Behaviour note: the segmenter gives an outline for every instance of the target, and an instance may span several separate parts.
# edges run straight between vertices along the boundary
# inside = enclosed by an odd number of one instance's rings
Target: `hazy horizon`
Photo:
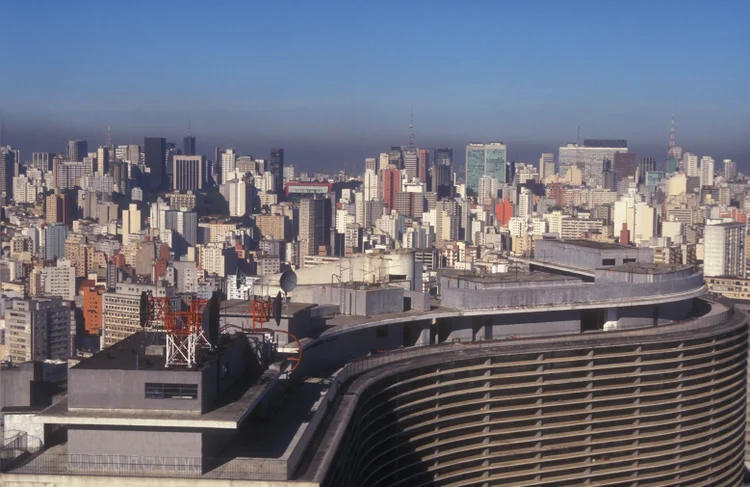
[[[541,152],[557,152],[558,145],[575,141],[579,125],[582,138],[624,138],[638,155],[664,161],[669,139],[670,117],[676,115],[676,144],[696,154],[736,160],[743,171],[750,172],[750,55],[750,34],[743,22],[750,14],[749,2],[696,2],[618,3],[581,1],[478,2],[385,4],[219,2],[203,7],[190,3],[179,9],[166,2],[133,1],[125,5],[82,0],[74,10],[64,3],[45,1],[11,2],[4,7],[4,36],[15,41],[0,44],[0,56],[9,68],[0,79],[0,109],[4,114],[3,142],[18,148],[30,159],[30,151],[63,151],[67,139],[87,139],[93,148],[105,142],[107,126],[111,125],[114,143],[142,143],[144,136],[162,136],[180,145],[190,121],[199,151],[210,157],[215,146],[230,147],[257,157],[267,157],[271,146],[284,146],[288,163],[305,170],[361,172],[364,158],[408,142],[409,113],[412,106],[418,147],[452,146],[457,169],[463,167],[463,147],[470,141],[502,140],[508,144],[508,159],[536,163]]]

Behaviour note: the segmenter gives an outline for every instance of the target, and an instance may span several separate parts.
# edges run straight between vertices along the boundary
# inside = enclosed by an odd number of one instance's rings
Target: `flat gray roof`
[[[570,240],[541,240],[536,243],[543,242],[564,245],[571,245],[588,248],[602,250],[612,250],[635,249],[635,248],[618,244],[610,243],[598,242],[580,239],[572,239]]]
[[[83,425],[170,427],[232,429],[237,429],[240,424],[254,408],[267,389],[276,379],[278,372],[270,368],[256,380],[246,379],[237,382],[218,399],[217,405],[208,412],[201,414],[196,412],[173,410],[168,411],[135,409],[129,410],[69,409],[67,398],[47,408],[38,415],[43,423]]]

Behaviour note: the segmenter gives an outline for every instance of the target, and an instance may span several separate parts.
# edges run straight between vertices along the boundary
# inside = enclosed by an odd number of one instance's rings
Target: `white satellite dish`
[[[297,275],[292,269],[287,270],[280,276],[279,283],[281,290],[286,294],[292,291],[297,285]]]

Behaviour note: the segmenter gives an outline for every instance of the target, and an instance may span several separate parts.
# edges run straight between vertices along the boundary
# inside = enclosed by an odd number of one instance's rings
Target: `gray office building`
[[[183,154],[189,156],[196,155],[196,137],[192,135],[188,135],[183,138]]]
[[[284,192],[284,182],[283,178],[284,172],[284,148],[273,148],[270,153],[269,170],[274,177],[275,193],[281,198]]]
[[[88,156],[88,142],[84,140],[72,140],[68,142],[67,153],[68,160],[74,162],[82,162],[84,158]]]
[[[149,188],[153,191],[158,191],[164,187],[166,172],[166,142],[165,138],[149,137],[144,138],[144,146],[145,164],[150,170],[150,175],[147,179],[149,182]]]

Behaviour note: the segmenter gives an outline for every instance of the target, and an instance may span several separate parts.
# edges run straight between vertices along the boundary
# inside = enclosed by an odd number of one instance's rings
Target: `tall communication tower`
[[[675,141],[675,120],[674,113],[671,118],[670,137],[669,143],[668,156],[672,156],[673,155],[675,146],[676,146]]]
[[[409,137],[409,142],[408,149],[410,150],[414,150],[416,146],[415,145],[414,127],[413,122],[413,106],[411,107],[410,116]]]

